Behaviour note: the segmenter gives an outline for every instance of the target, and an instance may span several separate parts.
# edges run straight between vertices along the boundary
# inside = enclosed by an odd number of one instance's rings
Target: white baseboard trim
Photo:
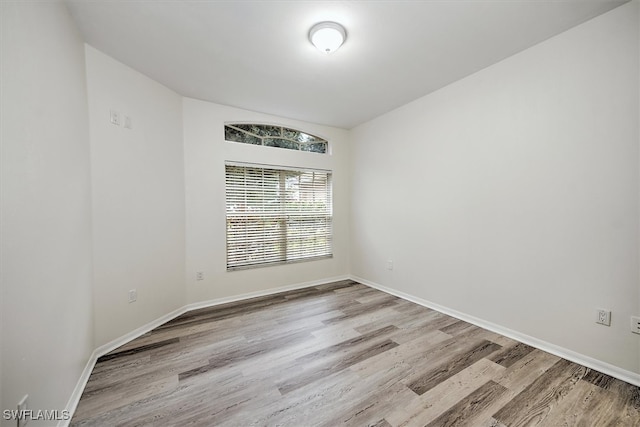
[[[97,352],[95,349],[89,358],[89,359],[68,401],[65,409],[69,415],[69,420],[60,420],[57,425],[57,427],[67,427],[71,420],[79,402],[81,396],[85,388],[89,378],[97,360]]]
[[[79,379],[65,408],[72,418],[93,369],[98,359],[117,348],[147,333],[161,325],[189,311],[195,310],[248,299],[257,297],[266,296],[293,290],[306,288],[339,281],[352,279],[349,275],[344,275],[335,277],[300,283],[286,286],[221,298],[200,302],[188,304],[173,311],[138,328],[118,338],[95,349],[89,359]],[[69,427],[70,420],[59,420],[57,427]]]
[[[87,363],[65,408],[72,418],[93,369],[97,361],[100,357],[125,344],[141,336],[168,321],[173,319],[186,312],[186,305],[173,311],[138,328],[133,331],[99,347],[94,350]],[[66,427],[70,424],[70,420],[62,420],[58,422],[57,427]]]
[[[387,293],[467,322],[518,341],[563,358],[640,387],[640,374],[630,371],[621,368],[548,342],[461,312],[449,308],[397,290],[370,281],[353,275],[350,278],[355,281]]]
[[[147,333],[157,327],[183,314],[187,311],[186,306],[183,306],[134,330],[116,339],[97,348],[95,352],[98,358],[133,340]]]
[[[253,298],[271,295],[292,290],[301,289],[344,280],[350,280],[350,276],[345,275],[331,278],[312,281],[275,288],[264,291],[260,291],[248,293],[227,297],[210,300],[189,304],[185,306],[185,312],[214,306]]]

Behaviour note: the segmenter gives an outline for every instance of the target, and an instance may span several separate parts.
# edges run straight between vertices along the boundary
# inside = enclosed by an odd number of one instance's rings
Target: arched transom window
[[[233,123],[225,125],[225,140],[227,141],[257,145],[325,154],[328,152],[328,142],[324,139],[304,132],[289,128],[280,126],[260,124],[253,124]]]

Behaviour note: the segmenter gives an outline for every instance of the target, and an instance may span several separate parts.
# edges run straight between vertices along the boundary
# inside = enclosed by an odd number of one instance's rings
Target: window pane
[[[258,145],[262,145],[261,139],[233,128],[225,126],[225,140],[230,141],[251,144]]]
[[[227,256],[227,268],[231,269],[268,263],[278,263],[302,260],[332,255],[332,217],[331,194],[331,173],[326,171],[294,171],[245,166],[226,165]]]
[[[326,143],[322,142],[320,143],[301,144],[300,150],[304,151],[320,153],[326,153],[327,147]]]
[[[278,137],[282,135],[282,128],[277,126],[264,125],[252,124],[234,124],[232,126],[261,137],[278,136]]]
[[[265,146],[268,146],[288,149],[299,150],[299,144],[295,142],[289,140],[278,138],[266,138],[263,140]]]
[[[248,124],[237,123],[225,125],[225,140],[235,142],[272,147],[302,151],[326,154],[328,145],[327,141],[319,137],[300,131],[280,126],[259,124]]]
[[[287,128],[283,128],[283,136],[288,139],[302,143],[318,142],[319,141],[324,142],[323,139],[306,133],[291,129]]]

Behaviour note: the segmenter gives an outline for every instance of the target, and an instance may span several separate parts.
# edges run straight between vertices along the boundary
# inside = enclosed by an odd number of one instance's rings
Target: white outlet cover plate
[[[610,310],[602,309],[596,309],[596,323],[601,324],[606,326],[610,326],[611,320],[611,312]]]
[[[640,316],[632,316],[631,319],[631,332],[638,334],[640,334]]]
[[[120,125],[120,114],[115,110],[110,110],[110,120],[111,124],[118,126]]]

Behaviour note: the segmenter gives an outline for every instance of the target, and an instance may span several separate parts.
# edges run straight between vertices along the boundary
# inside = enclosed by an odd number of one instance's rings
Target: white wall
[[[63,409],[92,350],[186,304],[353,274],[640,373],[640,339],[628,331],[629,315],[640,313],[639,188],[640,49],[638,1],[633,2],[360,127],[350,132],[183,98],[92,48],[84,46],[64,6],[59,3],[2,2],[2,232],[0,388],[1,408],[12,408],[25,393],[31,394],[31,408]],[[224,164],[226,160],[329,169],[334,173],[334,258],[326,260],[231,272],[225,270]],[[223,142],[225,121],[253,121],[286,125],[328,138],[332,146],[331,157]],[[595,306],[614,310],[610,329],[593,323]],[[132,117],[132,130],[108,123],[111,109]],[[129,305],[126,293],[136,287],[139,301]],[[395,261],[394,271],[385,270],[387,258]],[[204,281],[195,281],[195,271],[205,272]]]
[[[347,141],[348,133],[344,130],[281,118],[190,99],[183,99],[187,214],[187,301],[191,303],[268,290],[275,288],[348,275],[348,203]],[[234,161],[287,166],[297,166],[333,170],[334,207],[334,257],[329,259],[230,272],[226,272],[225,179],[224,161]],[[331,156],[288,150],[224,142],[224,123],[234,121],[267,123],[288,126],[326,138],[331,144]],[[203,271],[205,280],[195,281],[197,271]]]
[[[640,98],[640,25],[639,23],[637,32],[638,42],[638,70],[637,68],[639,83],[638,82],[639,100]],[[640,0],[632,0],[636,4],[637,16],[638,22],[640,22]],[[638,291],[638,305],[640,308],[640,284],[639,282]],[[640,107],[638,110],[639,117],[638,115],[638,126],[640,126]],[[638,347],[638,352],[640,355],[640,340],[639,338],[637,343]],[[640,130],[638,133],[639,135],[638,143],[640,146]],[[639,242],[640,240],[640,234],[639,236]],[[640,360],[638,363],[640,364]],[[639,178],[640,180],[640,173]]]
[[[354,275],[635,372],[640,372],[639,336],[629,333],[629,315],[640,313],[639,289],[639,137],[638,2],[631,2],[427,96],[354,129],[351,157],[351,270]],[[611,328],[594,324],[596,306],[613,310]],[[396,261],[394,271],[384,269],[387,258]]]
[[[185,208],[182,130],[182,98],[170,90],[87,45],[86,55],[91,141],[93,224],[95,341],[96,347],[120,337],[184,305],[185,301]],[[109,123],[111,109],[132,118],[132,130]],[[135,303],[128,303],[129,289],[137,289],[138,297]]]
[[[17,401],[29,393],[31,409],[63,410],[93,349],[91,306],[91,222],[89,137],[83,43],[64,5],[57,2],[1,2],[1,9],[1,196],[1,341],[0,409],[16,409]],[[2,425],[15,425],[15,421],[2,421]]]
[[[639,100],[640,98],[640,25],[639,23],[637,33],[638,41],[638,70],[637,68],[639,82],[638,85]],[[637,16],[638,22],[640,22],[640,0],[632,0],[636,5]],[[638,305],[640,308],[640,282],[638,288]],[[640,354],[640,339],[637,340],[638,350],[638,354]],[[640,107],[638,110],[639,117],[638,115],[638,126],[640,126]],[[639,130],[638,144],[640,145],[640,132]],[[640,234],[639,236],[639,242],[640,240]],[[638,363],[640,364],[640,359]],[[640,367],[638,369],[640,372]],[[640,180],[640,173],[639,178]]]

